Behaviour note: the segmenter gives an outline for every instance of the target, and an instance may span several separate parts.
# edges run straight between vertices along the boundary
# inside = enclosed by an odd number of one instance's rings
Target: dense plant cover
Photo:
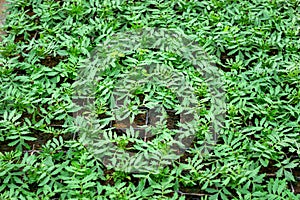
[[[299,159],[300,145],[300,0],[272,0],[236,1],[232,0],[210,1],[157,0],[149,1],[51,0],[10,0],[7,18],[3,28],[7,33],[1,42],[0,71],[0,199],[299,199],[300,188],[298,184],[300,173]],[[207,117],[207,110],[210,106],[210,96],[205,83],[189,64],[176,55],[169,52],[158,52],[150,49],[126,55],[120,55],[115,65],[105,76],[99,84],[95,113],[100,116],[109,115],[109,99],[116,80],[123,73],[140,62],[153,60],[182,72],[186,74],[199,99],[198,111],[203,118],[191,147],[178,159],[164,167],[159,168],[159,173],[127,173],[108,168],[99,160],[95,158],[79,140],[73,118],[79,110],[72,100],[74,89],[73,85],[78,75],[78,70],[95,47],[115,33],[144,27],[167,28],[181,30],[187,35],[191,36],[211,57],[223,74],[226,94],[226,116],[223,129],[219,133],[218,141],[211,151],[206,154],[202,153],[203,140],[207,135],[209,125]],[[178,103],[171,91],[164,87],[140,87],[132,101],[132,112],[141,102],[137,95],[142,94],[150,101],[163,104],[167,109],[174,109]],[[124,134],[121,138],[113,138],[121,148],[126,148],[132,136]],[[160,137],[167,137],[170,132],[165,126]]]

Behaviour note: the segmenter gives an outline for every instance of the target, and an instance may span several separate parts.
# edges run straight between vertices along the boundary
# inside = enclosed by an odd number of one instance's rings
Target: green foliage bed
[[[230,0],[210,1],[156,0],[150,1],[50,0],[10,0],[6,22],[3,28],[7,33],[1,44],[0,75],[0,199],[260,199],[300,199],[298,182],[300,174],[300,36],[300,0],[269,0],[239,1]],[[183,156],[169,165],[161,168],[159,173],[126,173],[107,168],[87,150],[83,144],[78,141],[73,124],[73,113],[77,111],[72,102],[73,83],[76,79],[80,65],[97,45],[115,33],[137,29],[145,27],[168,28],[181,29],[185,34],[191,36],[213,59],[217,66],[223,73],[226,92],[226,116],[224,128],[220,131],[217,143],[209,154],[200,154],[203,140],[209,124],[204,122],[192,145]],[[158,59],[164,56],[166,62],[177,66],[182,63],[176,55],[150,53],[144,56],[136,55],[126,55],[118,64],[133,67],[133,59]],[[100,83],[102,90],[98,114],[106,113],[106,101],[119,69],[117,68],[107,80]],[[197,94],[206,98],[207,91],[197,84]],[[204,118],[209,98],[201,104]],[[162,89],[156,92],[162,96],[167,98],[168,91]]]

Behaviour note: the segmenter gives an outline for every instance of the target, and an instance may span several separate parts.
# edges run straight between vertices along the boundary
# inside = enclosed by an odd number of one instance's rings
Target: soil
[[[279,169],[279,168],[274,166],[276,163],[275,162],[271,160],[268,165],[267,167],[261,167],[260,172],[258,173],[262,174],[266,174],[267,177],[276,177],[276,173]]]
[[[38,140],[32,141],[26,141],[26,142],[30,147],[31,148],[26,150],[24,146],[24,152],[28,151],[29,150],[41,150],[43,145],[45,145],[47,142],[55,137],[53,134],[48,134],[44,132],[34,130],[33,128],[31,131],[31,133],[29,136],[36,138]],[[11,151],[15,150],[15,146],[9,146],[8,144],[13,141],[7,140],[6,141],[0,142],[0,152],[2,152],[2,153]],[[68,134],[60,135],[62,136],[64,140],[70,140],[73,138],[73,134]],[[56,126],[56,128],[61,128],[57,126]]]
[[[136,129],[138,129],[142,126],[147,125],[148,117],[148,110],[145,108],[141,108],[139,109],[140,113],[136,115],[132,124],[131,125],[129,119],[125,119],[121,121],[114,121],[112,122],[112,126],[118,129],[122,129],[129,128],[131,126]]]
[[[47,66],[51,68],[56,66],[61,60],[65,59],[64,57],[60,56],[55,56],[57,57],[51,56],[47,56],[47,57],[41,60],[40,63],[43,65]]]
[[[177,124],[178,124],[179,121],[180,123],[180,115],[175,113],[177,112],[173,110],[166,110],[168,116],[167,119],[167,128],[170,129],[177,129],[179,128]]]
[[[292,171],[295,178],[296,182],[292,184],[293,190],[294,188],[294,193],[299,194],[300,194],[300,169],[299,167],[292,170]]]
[[[143,108],[139,108],[139,109],[141,112],[135,116],[133,124],[130,124],[129,120],[130,119],[126,119],[121,121],[113,121],[112,123],[112,127],[114,127],[117,129],[125,129],[130,127],[130,125],[137,131],[137,130],[141,133],[142,131],[142,134],[145,133],[144,129],[140,127],[146,125],[150,125],[151,118],[149,117],[149,109],[141,107]],[[172,110],[166,110],[168,116],[167,119],[167,128],[171,130],[172,129],[178,129],[177,123],[180,122],[180,115],[175,115],[176,111]]]
[[[30,147],[30,149],[25,149],[27,148],[23,147],[23,151],[41,150],[42,146],[55,137],[58,137],[58,135],[57,135],[43,131],[39,131],[32,128],[29,129],[30,133],[28,136],[36,138],[36,140],[34,141],[26,141],[26,142]],[[22,126],[25,121],[26,118],[32,121],[38,122],[38,121],[42,120],[42,117],[38,115],[34,116],[35,115],[24,112],[21,117],[20,122],[20,126]],[[62,127],[65,122],[64,120],[51,120],[49,124],[47,124],[47,126],[52,128],[55,132],[60,130],[64,128]],[[9,141],[4,141],[0,142],[0,152],[6,152],[14,150],[16,148],[16,144],[15,146],[11,146],[7,145],[13,140],[7,140]],[[60,134],[59,136],[61,136],[62,136],[64,140],[71,140],[75,137],[73,133],[68,133],[66,134]],[[37,108],[38,112],[39,111],[41,109]]]

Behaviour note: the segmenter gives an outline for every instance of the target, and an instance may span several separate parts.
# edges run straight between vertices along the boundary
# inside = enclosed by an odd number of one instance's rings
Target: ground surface
[[[300,52],[300,0],[272,0],[236,1],[232,0],[208,1],[158,1],[146,1],[50,0],[44,1],[29,0],[12,2],[4,29],[7,34],[1,43],[0,66],[0,199],[213,199],[300,199]],[[226,109],[218,111],[225,116],[222,120],[224,126],[218,132],[217,143],[211,142],[209,153],[203,154],[204,146],[212,136],[210,132],[212,117],[209,113],[214,107],[207,80],[187,61],[175,53],[151,48],[122,52],[118,49],[109,49],[109,56],[117,58],[100,76],[95,88],[96,106],[91,112],[102,126],[93,136],[99,138],[99,150],[106,148],[106,141],[129,153],[143,152],[147,155],[158,152],[169,157],[169,146],[182,120],[182,115],[173,113],[181,108],[173,88],[147,83],[141,86],[131,87],[130,104],[126,105],[126,115],[133,117],[135,131],[140,125],[150,125],[156,118],[149,111],[152,104],[160,105],[166,109],[166,120],[155,129],[157,135],[151,136],[144,133],[140,138],[128,130],[128,121],[123,121],[112,115],[111,97],[117,84],[123,83],[122,88],[128,86],[125,81],[136,68],[144,63],[156,62],[165,69],[184,75],[185,79],[194,89],[194,94],[197,98],[197,131],[185,152],[178,148],[179,157],[166,164],[162,164],[157,167],[158,172],[128,173],[117,168],[105,165],[106,160],[113,162],[117,155],[109,157],[109,151],[101,151],[101,159],[91,152],[79,133],[87,121],[73,120],[79,116],[86,116],[82,107],[89,99],[75,99],[77,87],[88,83],[78,79],[80,70],[86,66],[86,61],[92,51],[115,34],[124,31],[134,31],[144,27],[174,29],[191,37],[195,43],[203,48],[222,76],[224,85]],[[129,166],[137,166],[145,162],[140,161]],[[158,162],[162,159],[158,156],[153,160]]]

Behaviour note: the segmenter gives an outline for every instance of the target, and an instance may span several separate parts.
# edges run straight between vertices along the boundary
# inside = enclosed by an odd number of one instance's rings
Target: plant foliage
[[[2,36],[0,63],[0,199],[196,199],[299,199],[299,182],[300,124],[300,0],[255,0],[251,1],[217,0],[164,0],[123,1],[97,0],[9,0],[6,21],[2,28],[7,34]],[[158,172],[128,173],[107,167],[89,151],[79,140],[77,136],[78,129],[74,124],[74,116],[82,111],[74,103],[74,83],[77,79],[79,70],[95,48],[116,33],[139,29],[144,27],[163,28],[178,30],[189,36],[211,56],[213,61],[225,77],[223,82],[226,93],[226,117],[223,122],[224,126],[218,133],[218,142],[211,147],[211,151],[204,153],[205,139],[209,137],[210,116],[209,111],[212,105],[210,91],[202,76],[196,72],[188,61],[171,52],[151,49],[140,49],[124,55],[114,48],[117,58],[112,67],[106,70],[97,86],[94,115],[104,115],[109,116],[100,120],[99,127],[103,128],[111,122],[110,102],[116,82],[137,65],[149,62],[155,62],[184,74],[188,83],[193,86],[198,99],[197,112],[200,117],[194,141],[183,155],[172,162],[158,168]],[[139,99],[138,95],[143,94],[149,105],[161,104],[168,109],[181,110],[175,94],[166,87],[156,87],[152,84],[144,84],[136,87],[127,108],[129,115],[137,115],[137,107],[146,103]],[[105,135],[112,141],[116,142],[120,148],[138,151],[161,149],[165,147],[163,141],[169,141],[172,137],[172,131],[162,122],[152,143],[142,143],[129,130],[122,135]],[[134,141],[136,146],[127,146]]]

